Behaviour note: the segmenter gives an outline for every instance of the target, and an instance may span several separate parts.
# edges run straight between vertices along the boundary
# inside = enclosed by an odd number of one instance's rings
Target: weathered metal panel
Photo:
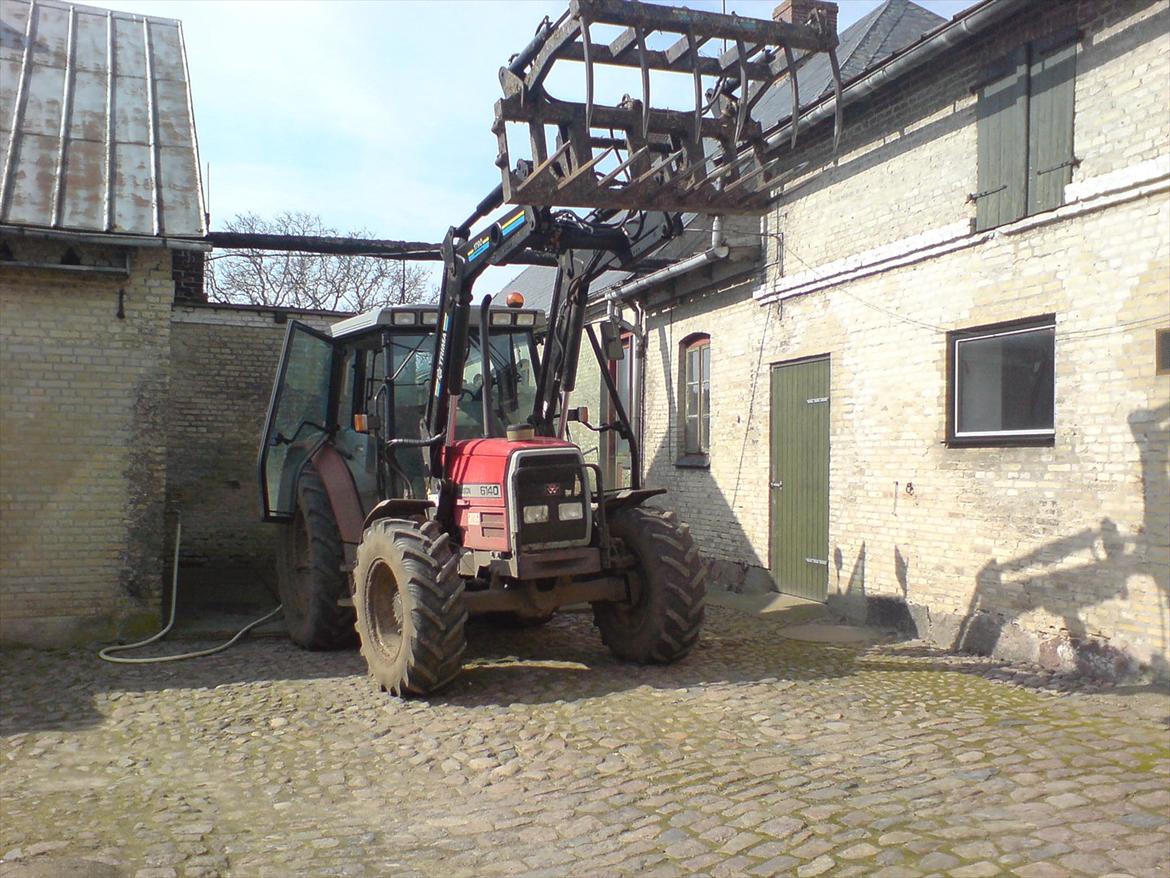
[[[145,144],[150,143],[150,120],[148,98],[148,84],[146,78],[116,75],[114,81],[114,125],[115,139],[118,144],[128,143]]]
[[[56,137],[37,134],[22,134],[19,139],[19,149],[18,160],[11,184],[12,208],[6,218],[8,223],[44,224],[39,221],[51,214],[53,185],[56,171],[58,146]]]
[[[33,64],[29,75],[24,109],[20,119],[19,134],[54,135],[59,134],[65,76],[65,69]]]
[[[106,144],[100,140],[71,140],[68,146],[67,158],[62,184],[63,192],[60,221],[64,228],[104,228],[106,216],[104,194],[107,183],[108,154]]]
[[[158,123],[158,144],[163,147],[176,147],[184,149],[189,153],[191,122],[188,111],[187,90],[184,83],[168,80],[157,80],[155,94]]]
[[[150,147],[144,144],[119,143],[115,153],[115,163],[114,188],[119,194],[114,203],[113,231],[128,232],[141,230],[148,234],[158,234],[154,226],[154,211],[153,200],[154,186],[153,159]]]
[[[161,226],[160,233],[175,236],[201,235],[201,224],[189,209],[188,204],[198,202],[198,172],[194,164],[189,150],[165,146],[160,149],[160,177],[168,182],[161,199]]]
[[[185,83],[187,79],[183,58],[183,51],[181,33],[173,22],[163,22],[152,19],[149,24],[151,47],[151,69],[154,80],[168,80]]]
[[[64,67],[67,55],[69,20],[69,13],[67,9],[48,5],[36,4],[37,13],[36,28],[36,39],[33,50],[32,61],[36,64]]]
[[[75,69],[104,75],[109,69],[108,48],[108,38],[109,18],[104,10],[86,10],[82,7],[78,7],[75,21],[73,65]]]
[[[8,0],[0,4],[0,59],[16,60],[19,64],[24,54],[24,46],[21,37],[26,31],[29,9],[29,3],[24,0]]]
[[[10,133],[14,115],[16,92],[15,88],[8,88],[0,86],[0,129]],[[0,57],[0,83],[14,83],[20,78],[22,69],[20,57]],[[7,136],[0,145],[0,149],[7,149],[8,143]]]
[[[168,234],[201,237],[205,230],[198,157],[181,27],[175,21],[69,4],[56,0],[3,0],[0,4],[0,190],[0,222],[92,232],[117,232],[138,235]]]
[[[105,75],[92,71],[77,71],[73,80],[73,98],[70,109],[68,128],[66,134],[69,140],[105,141],[107,130],[106,105],[108,86],[108,80]]]
[[[821,601],[827,598],[828,563],[829,444],[829,359],[822,359],[774,367],[771,376],[771,560],[773,577],[782,592]]]
[[[114,16],[114,67],[117,76],[138,77],[145,77],[147,73],[145,42],[145,31],[141,17]]]

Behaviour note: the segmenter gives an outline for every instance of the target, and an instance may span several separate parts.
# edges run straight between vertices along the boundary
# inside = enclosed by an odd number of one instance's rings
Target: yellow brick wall
[[[950,647],[974,619],[991,620],[998,632],[997,653],[1063,666],[1074,663],[1068,639],[1092,638],[1106,661],[1123,654],[1166,672],[1170,665],[1170,473],[1170,377],[1154,375],[1154,329],[1170,327],[1170,189],[1153,165],[1170,151],[1170,41],[1163,4],[1081,4],[1084,41],[1077,60],[1075,187],[1139,166],[1150,188],[1094,210],[1089,203],[1040,223],[971,239],[953,251],[851,279],[845,277],[804,295],[778,299],[791,275],[812,269],[832,274],[832,262],[937,229],[969,223],[975,212],[964,196],[974,189],[976,137],[970,83],[977,64],[997,53],[995,39],[953,62],[847,113],[846,153],[834,170],[780,198],[763,231],[784,237],[783,258],[771,236],[766,276],[660,307],[651,315],[644,415],[649,484],[665,486],[705,552],[715,560],[768,568],[769,366],[817,354],[831,358],[830,595],[848,609],[861,597],[892,596],[910,604],[921,632]],[[946,332],[1052,313],[1056,315],[1056,438],[1053,447],[951,448],[946,445]],[[677,468],[678,345],[694,331],[712,335],[712,450],[709,470]],[[1052,25],[1040,18],[999,37],[999,53]],[[1117,88],[1124,88],[1126,124],[1116,125]]]
[[[173,285],[169,250],[132,250],[130,277],[0,267],[0,643],[27,642],[53,646],[69,640],[105,638],[158,625],[163,558],[165,467],[169,318]],[[19,260],[59,259],[62,246],[12,242]],[[83,262],[108,260],[106,252],[78,248]],[[119,290],[124,291],[124,318],[117,317]]]
[[[266,605],[275,593],[274,549],[277,525],[262,523],[256,469],[258,446],[289,319],[296,319],[323,331],[339,317],[311,313],[282,312],[278,323],[272,310],[217,305],[177,304],[171,315],[171,386],[168,422],[167,507],[172,516],[182,514],[183,532],[180,562],[184,599],[195,605]]]

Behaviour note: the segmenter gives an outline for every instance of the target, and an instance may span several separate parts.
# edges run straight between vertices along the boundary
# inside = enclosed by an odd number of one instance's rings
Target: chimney
[[[801,26],[811,26],[824,33],[836,36],[837,32],[838,8],[837,4],[828,0],[786,0],[774,9],[772,16],[774,20]]]

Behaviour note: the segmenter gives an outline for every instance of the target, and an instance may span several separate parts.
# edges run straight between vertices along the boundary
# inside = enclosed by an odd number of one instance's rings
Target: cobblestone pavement
[[[1170,867],[1170,739],[1163,701],[1139,710],[1138,696],[1061,691],[1066,684],[981,660],[946,658],[905,643],[865,648],[784,640],[777,622],[712,607],[701,645],[686,661],[668,668],[641,668],[612,661],[585,615],[564,614],[542,629],[516,632],[477,627],[471,633],[466,673],[451,691],[428,701],[401,702],[375,691],[357,653],[307,654],[278,639],[259,639],[201,661],[131,668],[101,664],[89,653],[8,652],[0,659],[0,877],[80,876],[137,878],[322,875],[380,876],[615,875],[975,876],[1166,875]]]

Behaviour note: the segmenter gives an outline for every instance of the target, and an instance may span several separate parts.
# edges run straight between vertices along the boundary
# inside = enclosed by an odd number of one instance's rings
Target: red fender
[[[325,487],[343,543],[358,545],[362,539],[364,518],[360,498],[351,473],[340,453],[331,444],[325,443],[313,454],[311,460],[321,477]]]

